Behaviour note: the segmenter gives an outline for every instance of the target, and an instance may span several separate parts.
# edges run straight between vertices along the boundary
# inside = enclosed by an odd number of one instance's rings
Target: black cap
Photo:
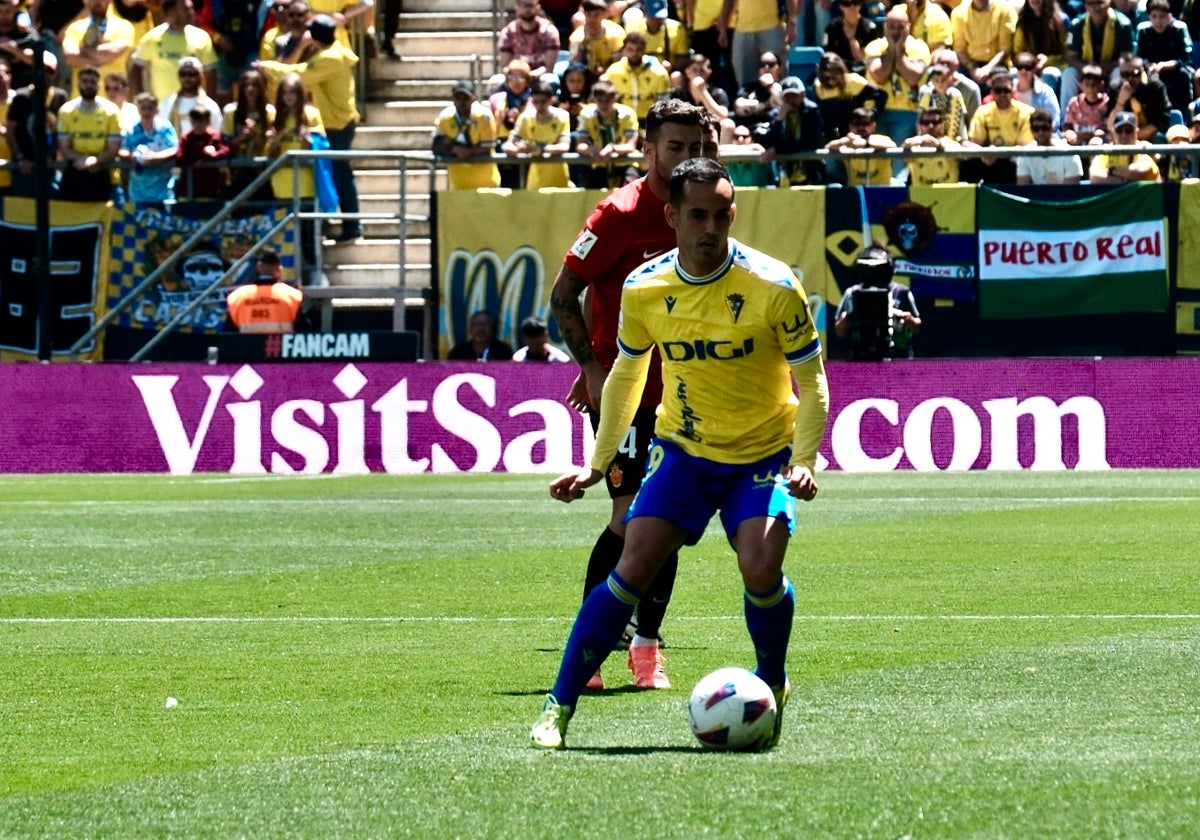
[[[330,45],[335,41],[336,22],[330,15],[317,15],[308,23],[308,30],[314,40],[325,45]]]
[[[471,81],[463,79],[455,82],[452,88],[452,94],[464,93],[473,96],[475,95],[475,89],[474,85]]]

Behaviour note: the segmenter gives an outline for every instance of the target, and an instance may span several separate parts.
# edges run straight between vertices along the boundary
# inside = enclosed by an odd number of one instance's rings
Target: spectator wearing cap
[[[1164,181],[1178,182],[1197,176],[1197,160],[1194,151],[1185,153],[1164,155],[1164,160],[1160,161],[1160,170],[1165,162],[1166,170],[1163,176]],[[1191,131],[1187,126],[1179,125],[1173,125],[1167,130],[1166,137],[1167,143],[1171,145],[1186,145],[1192,143]]]
[[[1078,155],[1046,157],[1023,156],[1016,159],[1016,184],[1050,185],[1077,184],[1082,180],[1083,170],[1081,161]],[[1052,113],[1043,109],[1036,109],[1030,119],[1030,126],[1037,145],[1049,147],[1068,146],[1067,142],[1055,137],[1055,125]]]
[[[57,115],[57,140],[59,156],[67,165],[61,175],[58,198],[69,201],[90,202],[107,202],[113,199],[114,187],[120,171],[109,166],[118,156],[121,140],[120,111],[108,100],[98,96],[100,85],[100,71],[95,65],[79,68],[77,78],[80,94],[62,105]]]
[[[31,197],[36,194],[35,161],[40,149],[44,160],[49,164],[57,147],[57,138],[53,129],[48,127],[47,145],[40,147],[32,131],[35,98],[34,85],[30,84],[15,91],[11,97],[5,121],[8,158],[17,165],[12,174],[11,195]],[[47,86],[46,95],[46,109],[48,116],[55,118],[68,97],[65,90],[51,85],[58,71],[58,62],[52,52],[43,51],[43,60]]]
[[[522,342],[522,346],[516,350],[512,357],[513,362],[569,362],[570,358],[566,353],[551,343],[548,328],[546,322],[537,316],[531,316],[523,320],[520,326],[520,334]]]
[[[685,67],[691,51],[691,45],[686,27],[679,21],[669,17],[667,0],[646,0],[644,16],[628,22],[625,27],[627,35],[636,32],[646,36],[646,55],[656,59],[672,72],[681,70]]]
[[[337,24],[334,18],[324,14],[319,14],[308,23],[309,35],[315,46],[304,62],[286,63],[275,61],[259,61],[256,66],[277,80],[288,73],[295,72],[301,77],[314,105],[320,113],[331,151],[350,151],[359,119],[356,101],[355,67],[360,59],[337,39]],[[343,217],[341,232],[333,238],[336,243],[349,242],[361,236],[361,222],[355,216],[359,211],[359,201],[353,170],[348,159],[341,158],[332,161],[331,167],[340,210]]]
[[[78,77],[82,68],[89,66],[98,67],[102,77],[111,72],[125,72],[129,56],[135,46],[135,34],[133,24],[117,15],[110,14],[111,0],[86,0],[87,16],[76,19],[63,30],[61,40],[64,61],[73,73],[73,90],[79,94]]]
[[[178,87],[160,105],[160,113],[176,130],[177,134],[181,137],[192,128],[189,116],[193,110],[200,109],[210,112],[210,124],[221,126],[222,110],[218,102],[209,96],[202,86],[203,69],[199,60],[193,57],[184,57],[179,60],[178,77]]]
[[[491,155],[495,148],[497,132],[495,118],[488,106],[477,101],[474,86],[469,80],[462,80],[455,83],[452,89],[452,103],[441,111],[436,118],[433,131],[432,150],[439,159],[450,162],[447,168],[449,189],[469,189],[494,188],[500,186],[500,177],[495,161],[462,163],[468,158]]]
[[[660,62],[646,56],[646,35],[637,32],[627,34],[624,40],[623,56],[608,67],[604,75],[616,87],[623,103],[633,108],[643,128],[649,110],[654,103],[669,96],[671,89],[670,74]]]
[[[1160,173],[1159,167],[1151,155],[1141,152],[1110,152],[1094,155],[1089,167],[1089,178],[1092,184],[1119,184],[1141,181],[1158,181]],[[1134,146],[1143,145],[1137,138],[1138,121],[1136,115],[1128,111],[1116,113],[1112,121],[1113,139],[1113,146]]]
[[[779,187],[822,184],[823,180],[823,165],[818,161],[778,161],[776,157],[817,150],[826,142],[823,121],[819,107],[808,99],[804,84],[797,76],[787,76],[780,82],[781,104],[772,110],[766,132],[762,136],[761,143],[765,150],[761,158],[762,163],[776,163]]]
[[[130,83],[134,94],[146,89],[152,92],[163,103],[177,87],[180,59],[186,57],[196,58],[205,76],[203,86],[206,90],[216,90],[216,71],[218,58],[210,36],[205,30],[193,24],[194,14],[193,0],[162,0],[163,22],[149,31],[138,43],[130,57]]]
[[[558,59],[561,43],[559,29],[543,14],[539,0],[516,0],[514,7],[515,18],[500,31],[498,38],[498,62],[506,67],[516,60],[524,61],[532,78],[552,72]]]
[[[1143,60],[1137,56],[1124,56],[1120,63],[1121,84],[1112,97],[1112,105],[1107,122],[1111,130],[1114,126],[1114,118],[1122,112],[1133,112],[1137,120],[1137,136],[1139,140],[1152,140],[1157,135],[1164,134],[1169,127],[1171,106],[1165,85],[1157,78],[1150,78],[1146,75]]]

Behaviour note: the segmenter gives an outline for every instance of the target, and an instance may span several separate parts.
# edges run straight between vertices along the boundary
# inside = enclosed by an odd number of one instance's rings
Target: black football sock
[[[590,556],[586,573],[583,594],[584,599],[598,585],[606,580],[611,572],[615,569],[624,547],[624,539],[606,526],[597,540]]]
[[[678,567],[678,552],[673,552],[664,563],[637,609],[637,636],[649,639],[656,639],[660,634],[660,630],[673,590]]]

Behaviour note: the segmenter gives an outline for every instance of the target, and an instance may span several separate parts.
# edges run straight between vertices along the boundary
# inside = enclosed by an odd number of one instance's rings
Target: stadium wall
[[[574,365],[438,363],[347,363],[126,365],[122,364],[0,364],[0,471],[8,473],[95,472],[229,473],[233,474],[486,472],[557,473],[586,462],[592,443],[588,421],[562,403],[577,370]],[[1085,470],[1200,467],[1200,452],[1188,434],[1200,405],[1200,358],[1154,359],[920,360],[885,363],[829,363],[833,413],[818,467],[858,472],[899,470]]]

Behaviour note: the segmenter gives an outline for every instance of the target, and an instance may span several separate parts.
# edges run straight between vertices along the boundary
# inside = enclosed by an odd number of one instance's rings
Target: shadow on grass
[[[631,684],[597,690],[585,690],[583,697],[598,697],[628,693],[646,693],[648,689],[641,689]],[[532,696],[543,697],[547,694],[548,689],[544,687],[536,690],[516,690],[495,692],[499,696],[522,697]]]
[[[565,752],[572,753],[580,753],[593,755],[624,756],[649,755],[661,753],[678,753],[697,754],[711,752],[699,746],[665,745],[663,746],[622,746],[600,747],[568,747]]]

